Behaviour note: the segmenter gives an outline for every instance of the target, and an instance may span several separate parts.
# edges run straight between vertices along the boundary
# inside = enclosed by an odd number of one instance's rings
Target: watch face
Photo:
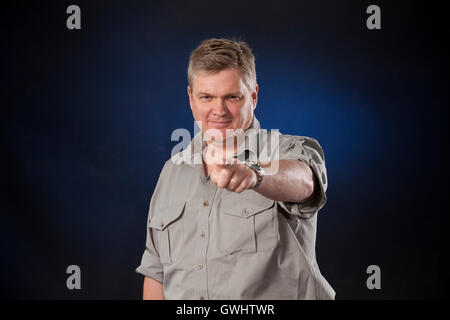
[[[260,165],[259,163],[253,161],[250,161],[246,162],[246,165],[257,173],[258,178],[259,177],[263,176],[264,172],[264,170]]]

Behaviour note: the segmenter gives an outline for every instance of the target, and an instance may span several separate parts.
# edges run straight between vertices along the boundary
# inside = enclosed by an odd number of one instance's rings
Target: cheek
[[[193,113],[196,118],[203,118],[208,115],[208,108],[203,105],[202,105],[198,103],[193,103],[192,105],[192,109]]]
[[[207,120],[209,115],[210,109],[210,108],[200,105],[197,104],[195,108],[191,109],[193,110],[193,114],[195,121],[203,123],[201,124],[204,130],[205,129],[207,125]]]
[[[230,110],[234,118],[238,120],[246,119],[251,113],[251,103],[250,105],[247,101],[246,103],[241,105],[237,105],[232,109]]]
[[[208,116],[211,110],[211,108],[209,106],[205,105],[201,105],[198,110],[199,110],[199,115],[204,119],[206,119]]]
[[[243,113],[244,108],[244,104],[233,103],[235,104],[231,104],[228,108],[229,112],[231,113],[234,118],[239,118]]]

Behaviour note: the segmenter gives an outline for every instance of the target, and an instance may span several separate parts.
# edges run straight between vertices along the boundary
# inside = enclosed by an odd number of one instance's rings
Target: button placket
[[[204,183],[199,205],[200,205],[198,212],[197,223],[197,229],[200,235],[197,239],[195,258],[194,275],[197,281],[196,295],[204,299],[208,299],[207,274],[207,259],[206,255],[209,241],[207,236],[209,229],[209,216],[213,206],[216,189],[216,185],[208,179]]]

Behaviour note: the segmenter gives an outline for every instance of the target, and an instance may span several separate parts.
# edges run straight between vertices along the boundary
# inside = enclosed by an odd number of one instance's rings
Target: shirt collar
[[[203,150],[207,145],[206,141],[203,141],[202,137],[202,133],[200,130],[194,137],[186,148],[186,149],[181,152],[176,154],[171,158],[174,163],[178,165],[184,163],[188,164],[192,166],[196,164],[203,164],[202,160]],[[244,139],[247,141],[244,145],[243,151],[237,156],[239,160],[248,159],[254,159],[258,154],[258,139],[254,137],[250,138],[250,136],[258,134],[260,130],[260,123],[254,115],[252,121],[248,129],[244,133]]]

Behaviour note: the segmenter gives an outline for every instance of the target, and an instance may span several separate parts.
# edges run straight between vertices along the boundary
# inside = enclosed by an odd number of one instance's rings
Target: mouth
[[[220,128],[224,128],[228,126],[232,121],[213,121],[209,120],[208,122],[213,126],[211,127]]]

